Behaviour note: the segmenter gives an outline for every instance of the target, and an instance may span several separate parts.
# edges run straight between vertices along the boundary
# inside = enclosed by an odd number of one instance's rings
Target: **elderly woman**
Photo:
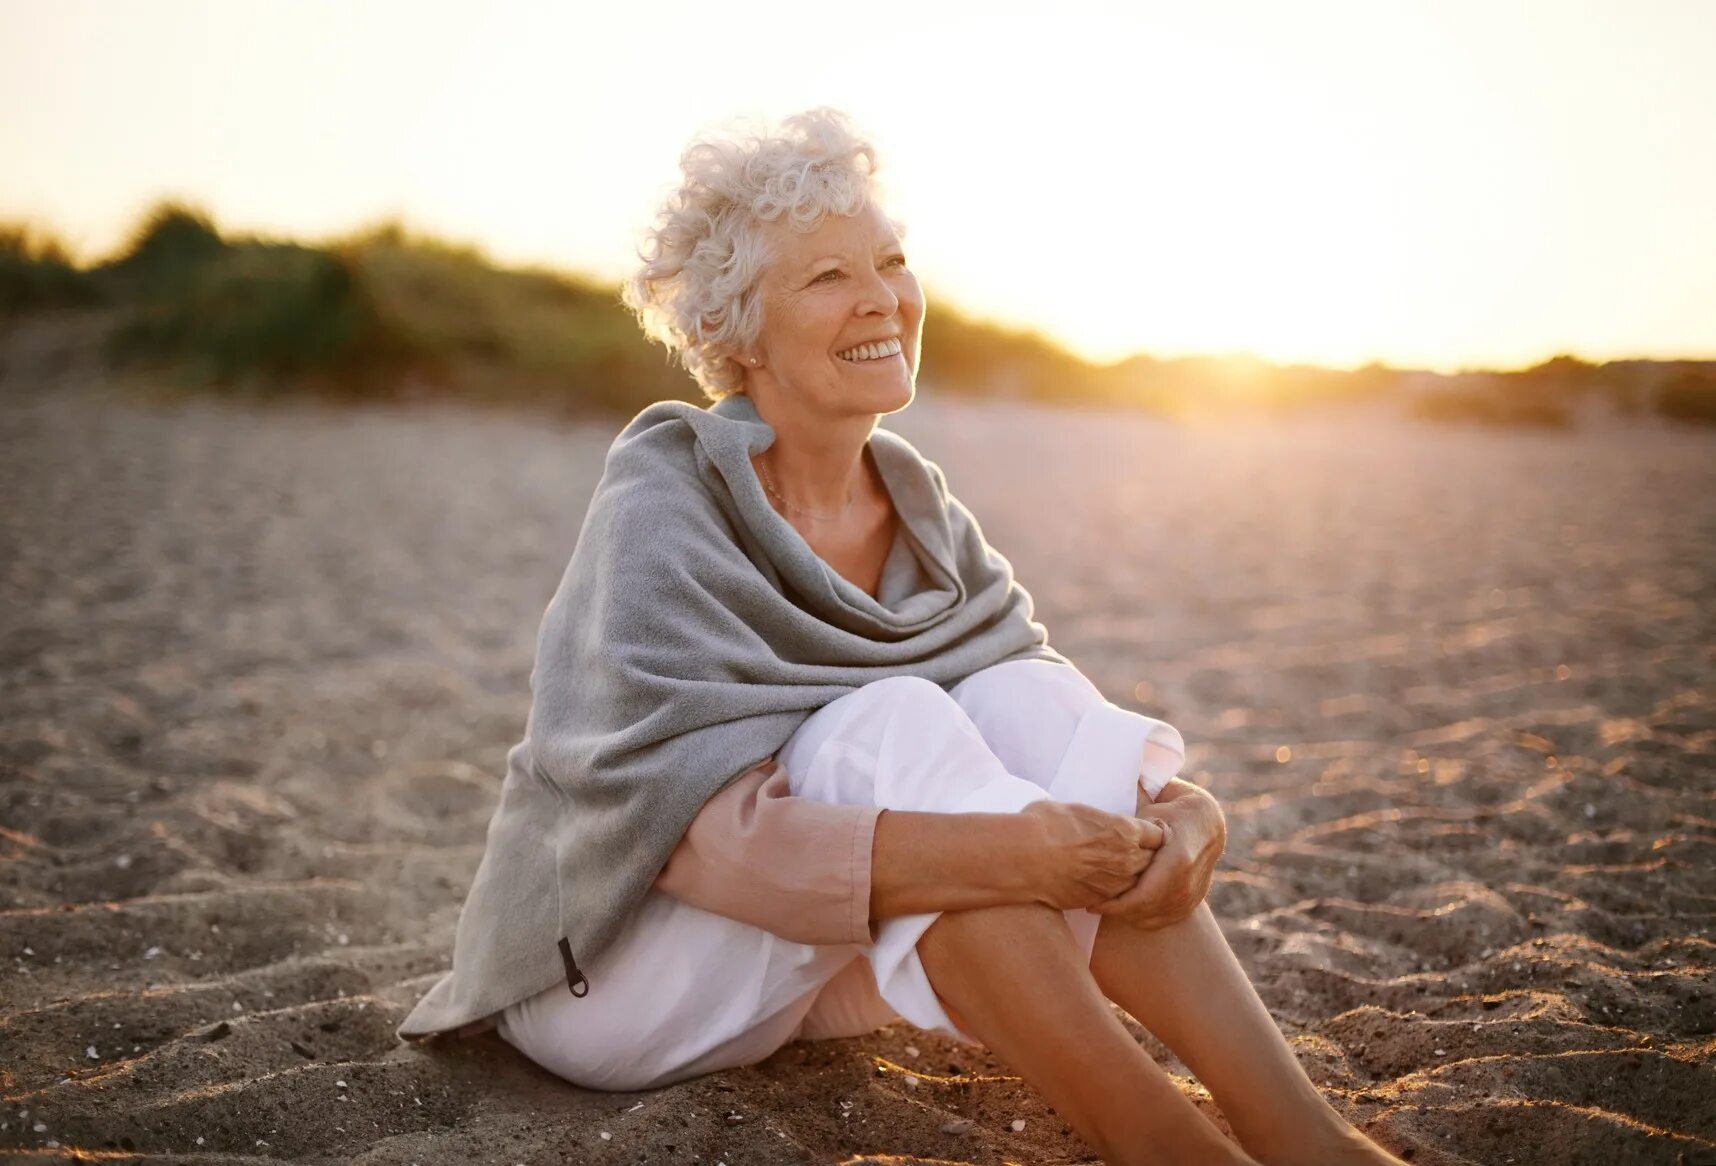
[[[407,1038],[490,1027],[540,1065],[583,1087],[636,1091],[763,1059],[791,1040],[858,1035],[898,1020],[995,1050],[1112,1163],[1396,1163],[1340,1118],[1306,1076],[1233,956],[1204,899],[1226,832],[1216,800],[1178,776],[1184,745],[1172,725],[1113,706],[1048,640],[1026,593],[932,462],[876,422],[912,402],[925,304],[895,225],[877,205],[872,148],[824,108],[745,141],[700,141],[682,156],[685,184],[667,203],[626,297],[652,335],[669,343],[714,403],[659,402],[643,410],[614,441],[566,573],[540,628],[531,707],[457,931],[453,966],[400,1028]],[[1244,1150],[1223,1138],[1126,1031],[1111,1000],[1157,1034],[1213,1093]]]

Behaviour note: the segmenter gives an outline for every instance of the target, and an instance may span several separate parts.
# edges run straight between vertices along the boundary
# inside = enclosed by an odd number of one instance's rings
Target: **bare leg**
[[[1105,993],[1172,1049],[1210,1091],[1247,1151],[1268,1166],[1345,1163],[1402,1166],[1400,1160],[1383,1152],[1336,1113],[1307,1076],[1230,949],[1207,902],[1181,922],[1147,932],[1112,916],[1102,918],[1092,953],[1090,972]]]
[[[1153,1163],[1255,1165],[1205,1118],[1129,1034],[1093,980],[1061,912],[1039,904],[1022,904],[943,912],[918,941],[917,950],[936,993],[957,1012],[957,1022],[1015,1068],[1113,1166]]]

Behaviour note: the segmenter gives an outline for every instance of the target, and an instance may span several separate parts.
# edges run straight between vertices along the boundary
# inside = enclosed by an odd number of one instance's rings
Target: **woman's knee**
[[[950,699],[947,692],[938,684],[921,676],[910,674],[901,674],[872,681],[860,687],[856,694],[869,701],[885,704],[900,702],[918,702],[927,700]]]
[[[961,709],[941,686],[919,676],[903,675],[874,680],[834,700],[813,714],[777,753],[777,759],[787,771],[793,794],[840,804],[866,804],[876,800],[879,786],[894,780],[887,767],[879,766],[877,754],[887,743],[911,742],[915,745],[965,738],[980,744],[982,738]]]
[[[951,697],[972,715],[993,711],[1005,714],[1015,712],[1020,706],[1039,707],[1046,701],[1076,711],[1105,700],[1099,689],[1075,667],[1044,659],[1010,660],[987,667],[969,675],[950,690]]]
[[[849,704],[857,716],[881,719],[888,719],[904,715],[935,718],[966,718],[963,711],[947,690],[934,682],[916,675],[898,675],[869,682],[841,699]]]
[[[1038,713],[1047,704],[1075,714],[1105,699],[1097,688],[1075,668],[1043,659],[1009,661],[979,669],[948,689],[917,675],[899,675],[871,681],[840,700],[856,709],[891,714],[903,709],[922,714],[945,716],[963,721],[975,719],[976,713],[1015,717],[1022,708]]]
[[[1083,717],[1107,701],[1093,683],[1074,667],[1045,659],[1008,661],[973,673],[949,692],[981,734],[993,752],[1014,773],[1047,789]]]

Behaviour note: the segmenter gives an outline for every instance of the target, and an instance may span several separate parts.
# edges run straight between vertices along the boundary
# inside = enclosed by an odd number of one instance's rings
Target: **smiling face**
[[[761,409],[784,407],[791,414],[829,418],[884,414],[904,408],[912,399],[920,352],[924,304],[922,288],[906,263],[902,241],[885,214],[872,202],[855,216],[828,215],[814,232],[802,233],[778,221],[765,225],[776,255],[762,276],[763,323],[758,345],[739,358],[747,376],[746,388]],[[849,351],[869,342],[879,345],[858,353]],[[761,366],[750,366],[748,356],[758,356]]]

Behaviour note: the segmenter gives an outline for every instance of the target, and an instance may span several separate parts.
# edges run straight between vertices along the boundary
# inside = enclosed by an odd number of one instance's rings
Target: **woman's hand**
[[[1133,886],[1163,843],[1164,833],[1156,823],[1128,816],[1112,814],[1085,804],[1042,799],[1024,806],[1018,816],[1031,824],[1034,843],[1019,856],[1036,901],[1062,910],[1099,905]]]
[[[1094,913],[1117,916],[1142,929],[1153,930],[1179,921],[1189,916],[1204,899],[1226,841],[1226,820],[1215,798],[1199,787],[1176,777],[1148,809],[1166,829],[1166,839],[1134,886],[1108,901],[1089,907]]]

